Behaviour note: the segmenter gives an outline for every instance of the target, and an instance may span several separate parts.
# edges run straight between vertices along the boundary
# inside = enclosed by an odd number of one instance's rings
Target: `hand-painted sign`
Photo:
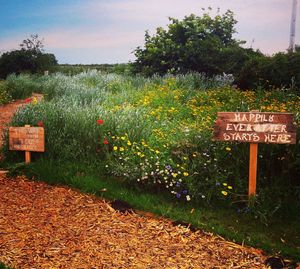
[[[223,141],[234,141],[256,143],[264,143],[287,144],[296,144],[296,126],[293,120],[293,114],[289,113],[279,113],[257,112],[219,112],[215,125],[213,139]]]
[[[257,157],[258,151],[258,143],[290,144],[296,144],[296,125],[293,119],[293,114],[289,113],[274,113],[253,111],[251,112],[218,112],[214,128],[213,140],[226,141],[250,142],[249,171],[249,184],[248,193],[249,197],[256,194]]]
[[[10,127],[9,130],[9,150],[27,151],[44,152],[45,150],[45,143],[44,128],[42,127]]]

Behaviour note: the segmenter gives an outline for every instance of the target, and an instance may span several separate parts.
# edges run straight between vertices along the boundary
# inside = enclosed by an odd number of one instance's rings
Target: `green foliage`
[[[21,45],[21,49],[3,53],[0,58],[0,78],[6,78],[10,74],[14,73],[18,74],[23,73],[40,73],[44,71],[53,68],[57,64],[57,60],[53,54],[43,53],[43,45],[41,40],[39,40],[37,35],[32,35],[30,39],[24,40]]]
[[[242,88],[245,89],[255,88],[259,86],[271,90],[275,88],[273,87],[279,88],[286,87],[299,92],[300,86],[300,51],[296,51],[296,52],[278,53],[273,56],[268,56],[256,55],[255,57],[251,57],[242,67],[240,72],[237,74],[236,79],[237,84]]]
[[[143,47],[138,47],[134,52],[137,60],[132,64],[132,72],[139,73],[148,76],[155,74],[163,75],[168,73],[175,74],[179,74],[191,72],[199,72],[211,76],[221,74],[232,74],[235,79],[235,84],[242,89],[248,89],[255,88],[259,86],[269,89],[286,87],[299,92],[300,84],[300,52],[297,48],[295,52],[279,53],[272,56],[266,56],[259,51],[254,51],[250,48],[244,48],[241,46],[244,42],[233,39],[236,21],[232,12],[229,10],[222,15],[219,14],[212,18],[207,12],[201,16],[191,15],[187,16],[182,20],[171,18],[167,29],[157,28],[155,35],[151,36],[147,31],[145,35],[145,43]]]
[[[146,31],[144,48],[138,47],[135,51],[136,60],[133,65],[135,71],[147,75],[173,73],[185,73],[190,71],[203,72],[208,75],[212,75],[226,73],[232,73],[236,71],[242,63],[249,58],[248,54],[253,53],[252,50],[241,49],[239,42],[232,37],[235,32],[234,27],[237,21],[235,20],[232,12],[229,10],[222,15],[219,14],[212,18],[207,12],[200,17],[192,14],[181,20],[170,18],[171,23],[168,25],[168,29],[157,28],[155,36],[151,36]]]
[[[31,76],[28,74],[24,74],[18,75],[12,74],[7,77],[6,82],[6,86],[8,94],[14,99],[20,99],[25,98],[31,96],[32,92],[40,93],[42,89],[42,84],[44,80],[47,80],[47,77],[37,76]]]
[[[0,80],[0,105],[3,104],[4,104],[8,103],[11,99],[11,95],[9,94],[7,85],[6,81],[4,81]]]
[[[37,104],[31,103],[17,113],[13,120],[13,126],[22,126],[26,123],[36,127],[42,121],[46,134],[46,152],[42,154],[33,154],[33,159],[38,159],[42,155],[47,159],[63,162],[68,161],[78,162],[83,161],[98,164],[108,173],[120,178],[133,185],[138,185],[151,190],[167,190],[176,199],[187,202],[190,200],[198,203],[222,205],[239,204],[238,209],[244,210],[248,208],[247,199],[248,165],[248,144],[212,142],[212,127],[218,111],[249,111],[254,109],[276,112],[294,112],[295,122],[299,122],[300,99],[294,94],[285,90],[263,91],[239,91],[230,88],[231,78],[227,76],[219,76],[208,78],[201,74],[191,73],[184,75],[147,78],[102,73],[91,71],[73,76],[67,76],[59,74],[37,78],[26,76],[14,76],[7,82],[12,89],[14,85],[38,85],[48,101]],[[300,176],[299,165],[299,143],[291,146],[281,145],[260,145],[259,152],[258,196],[250,213],[264,221],[286,214],[291,214],[300,208],[299,183],[296,179]],[[6,146],[6,156],[8,160],[23,160],[23,154],[8,151]],[[293,199],[293,210],[289,209]]]

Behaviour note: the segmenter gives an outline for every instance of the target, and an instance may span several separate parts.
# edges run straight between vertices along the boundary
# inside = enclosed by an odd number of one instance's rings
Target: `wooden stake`
[[[248,196],[250,197],[256,194],[256,186],[257,168],[257,161],[258,147],[258,143],[250,143],[250,148],[249,167],[249,181]]]
[[[31,152],[29,151],[25,151],[25,163],[30,163],[31,161]],[[25,127],[30,127],[30,125],[25,125]]]
[[[30,151],[25,151],[25,163],[30,163],[31,161],[31,155]]]

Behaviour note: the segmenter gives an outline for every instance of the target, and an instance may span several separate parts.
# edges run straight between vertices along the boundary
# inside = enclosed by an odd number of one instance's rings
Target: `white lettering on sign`
[[[257,134],[253,133],[239,133],[235,132],[237,133],[223,133],[223,137],[225,141],[243,141],[247,142],[250,141],[257,142],[261,139],[260,138]]]
[[[274,116],[275,115],[268,115],[257,113],[248,113],[250,114],[242,113],[235,113],[234,116],[234,121],[239,122],[253,122],[257,123],[268,122],[273,122]]]
[[[267,143],[291,143],[291,135],[285,134],[278,134],[280,135],[272,134],[264,134],[265,138],[264,142]]]
[[[236,123],[227,123],[226,126],[226,131],[230,131],[247,132],[254,132],[252,131],[259,132],[263,132],[282,133],[287,133],[286,126],[285,124],[254,124]]]

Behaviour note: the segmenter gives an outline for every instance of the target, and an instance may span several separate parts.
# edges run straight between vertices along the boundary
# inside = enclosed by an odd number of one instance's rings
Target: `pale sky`
[[[270,55],[280,51],[286,51],[289,45],[290,26],[292,7],[292,0],[161,0],[26,0],[0,0],[0,52],[9,51],[13,49],[17,49],[22,40],[27,38],[32,34],[37,34],[44,39],[46,52],[54,53],[60,63],[79,64],[122,63],[135,60],[132,52],[135,48],[144,44],[145,31],[149,30],[150,34],[154,34],[157,27],[165,27],[169,23],[168,16],[180,19],[192,13],[199,16],[203,13],[202,8],[212,7],[214,12],[220,7],[220,13],[224,13],[229,9],[233,11],[238,22],[236,26],[237,33],[234,38],[248,42],[244,46],[260,50],[264,53]],[[300,44],[300,3],[298,3],[297,10],[296,33],[296,44]]]

